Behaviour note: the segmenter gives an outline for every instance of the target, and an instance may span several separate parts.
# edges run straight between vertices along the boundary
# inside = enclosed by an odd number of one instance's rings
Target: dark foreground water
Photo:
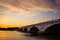
[[[60,40],[60,37],[56,36],[43,36],[45,35],[37,36],[30,36],[30,34],[26,33],[24,33],[16,31],[0,31],[0,40]]]

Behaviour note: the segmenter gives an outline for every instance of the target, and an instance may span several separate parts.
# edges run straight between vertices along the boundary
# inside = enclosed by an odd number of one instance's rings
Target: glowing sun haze
[[[24,26],[38,23],[43,22],[54,19],[60,19],[60,0],[0,0],[0,27],[20,27]]]

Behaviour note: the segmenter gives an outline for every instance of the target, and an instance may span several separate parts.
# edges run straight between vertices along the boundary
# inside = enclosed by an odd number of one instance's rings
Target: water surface
[[[0,40],[56,40],[60,39],[60,37],[54,36],[41,36],[43,35],[39,36],[30,36],[30,34],[28,33],[24,33],[16,31],[0,31]]]

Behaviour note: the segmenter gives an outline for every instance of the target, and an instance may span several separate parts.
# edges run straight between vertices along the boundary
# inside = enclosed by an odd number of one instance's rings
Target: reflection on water
[[[39,36],[34,36],[36,37],[31,36],[27,33],[23,33],[15,31],[0,31],[0,40],[59,40],[60,38],[60,37],[54,36],[41,36],[43,35]],[[56,39],[56,37],[57,37],[57,38]]]

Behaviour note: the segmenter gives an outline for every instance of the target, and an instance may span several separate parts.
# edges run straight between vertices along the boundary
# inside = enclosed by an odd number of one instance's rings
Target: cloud
[[[57,19],[55,18],[60,18],[60,14],[59,16],[60,12],[60,0],[0,0],[0,24],[5,25],[5,24],[10,26],[9,22],[10,24],[11,22],[11,25],[15,23],[17,26],[18,24],[23,25],[26,25],[40,22],[46,21],[52,19],[50,18]],[[54,13],[58,13],[59,14],[54,14]],[[16,23],[17,23],[17,24],[16,24]]]
[[[0,5],[2,5],[12,10],[23,13],[29,13],[34,11],[38,12],[39,11],[51,11],[56,12],[60,11],[60,1],[58,0],[0,0]]]

